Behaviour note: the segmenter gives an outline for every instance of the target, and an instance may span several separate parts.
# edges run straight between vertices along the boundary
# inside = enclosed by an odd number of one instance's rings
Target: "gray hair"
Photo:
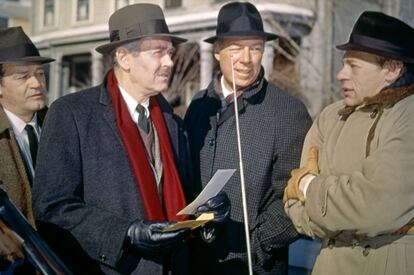
[[[112,65],[114,68],[119,66],[116,57],[116,53],[119,48],[125,48],[134,55],[137,55],[139,51],[139,40],[134,40],[129,42],[128,42],[117,47],[113,49],[111,53],[110,52],[110,57],[112,61]]]

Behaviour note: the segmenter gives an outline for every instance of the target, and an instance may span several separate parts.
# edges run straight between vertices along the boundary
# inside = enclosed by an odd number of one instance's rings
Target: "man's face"
[[[343,67],[337,74],[336,78],[341,82],[343,96],[345,105],[350,106],[357,106],[362,104],[365,97],[370,97],[375,95],[388,85],[386,81],[386,76],[389,71],[384,67],[378,63],[379,57],[369,53],[357,51],[347,51],[342,58]]]
[[[0,83],[0,101],[1,105],[21,118],[26,117],[32,117],[35,112],[45,107],[46,84],[45,75],[43,67],[40,63],[26,63],[22,64],[2,64],[4,75]]]
[[[223,75],[225,86],[232,91],[232,67],[231,63],[233,58],[234,73],[234,77],[237,90],[248,86],[254,83],[257,78],[260,71],[262,58],[264,49],[264,39],[259,37],[237,37],[233,38],[224,38],[221,43],[216,41],[214,58],[219,62],[221,71]]]
[[[139,52],[131,55],[131,62],[129,68],[130,81],[134,89],[148,96],[155,95],[167,90],[172,71],[173,65],[172,57],[174,53],[174,48],[170,38],[156,37],[146,37],[148,38],[143,38],[138,41]]]

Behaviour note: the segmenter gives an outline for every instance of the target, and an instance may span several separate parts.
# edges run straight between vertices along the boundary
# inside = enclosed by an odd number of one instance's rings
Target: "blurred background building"
[[[189,42],[179,47],[174,57],[176,66],[169,91],[164,94],[179,114],[183,115],[193,95],[200,89],[205,88],[212,78],[218,66],[213,57],[211,45],[202,40],[214,34],[217,15],[220,6],[229,1],[217,0],[24,0],[0,0],[0,28],[21,25],[39,48],[42,55],[57,59],[47,67],[49,87],[48,103],[65,94],[75,92],[86,87],[99,84],[110,66],[107,59],[94,50],[97,46],[108,42],[108,17],[116,10],[129,4],[144,2],[158,4],[163,8],[170,31],[187,38]],[[414,26],[414,0],[250,0],[257,6],[263,17],[266,31],[279,34],[281,38],[275,42],[267,43],[263,63],[268,80],[303,100],[314,117],[324,106],[340,98],[339,88],[335,80],[335,75],[341,65],[341,53],[335,49],[335,45],[347,41],[352,26],[361,12],[367,9],[381,11],[400,18]],[[302,239],[291,246],[290,257],[290,274],[308,274],[318,250],[318,242]]]

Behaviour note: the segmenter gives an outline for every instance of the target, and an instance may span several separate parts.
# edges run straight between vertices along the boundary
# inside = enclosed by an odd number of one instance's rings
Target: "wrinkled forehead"
[[[343,63],[344,62],[349,62],[353,61],[358,62],[366,62],[374,64],[378,64],[380,62],[378,61],[384,58],[381,56],[366,52],[360,51],[356,51],[350,50],[345,52],[342,58]]]
[[[5,76],[10,75],[15,73],[19,73],[27,71],[33,71],[43,69],[43,65],[39,62],[31,62],[29,63],[24,63],[6,64],[2,64],[2,69],[4,73]]]
[[[149,37],[145,37],[138,40],[138,46],[141,51],[160,48],[173,48],[173,44],[171,38],[167,37],[155,36],[151,36]]]

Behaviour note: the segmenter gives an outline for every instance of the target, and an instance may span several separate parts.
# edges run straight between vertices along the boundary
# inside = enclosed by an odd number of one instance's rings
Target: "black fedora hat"
[[[246,36],[257,37],[264,37],[267,41],[276,39],[278,36],[272,33],[264,32],[262,19],[260,13],[253,4],[246,2],[233,2],[225,5],[220,9],[217,20],[216,35],[208,38],[204,40],[205,42],[212,43],[218,38],[229,37],[242,37]]]
[[[187,41],[186,39],[172,35],[169,30],[165,20],[164,15],[161,9],[158,5],[143,3],[139,4],[135,4],[124,7],[116,11],[110,16],[109,21],[110,43],[102,45],[96,48],[97,51],[103,54],[110,53],[114,48],[131,41],[150,36],[162,36],[171,38],[172,42],[175,44],[181,43]]]
[[[389,16],[381,12],[365,11],[360,16],[356,22],[351,33],[349,40],[347,43],[336,46],[339,50],[351,50],[367,52],[381,56],[403,61],[403,62],[412,63],[414,62],[414,29],[410,26],[397,18]]]
[[[0,64],[4,64],[25,63],[35,62],[46,63],[54,61],[54,59],[45,57],[41,57],[38,50],[28,36],[26,35],[21,27],[11,27],[0,30]]]

